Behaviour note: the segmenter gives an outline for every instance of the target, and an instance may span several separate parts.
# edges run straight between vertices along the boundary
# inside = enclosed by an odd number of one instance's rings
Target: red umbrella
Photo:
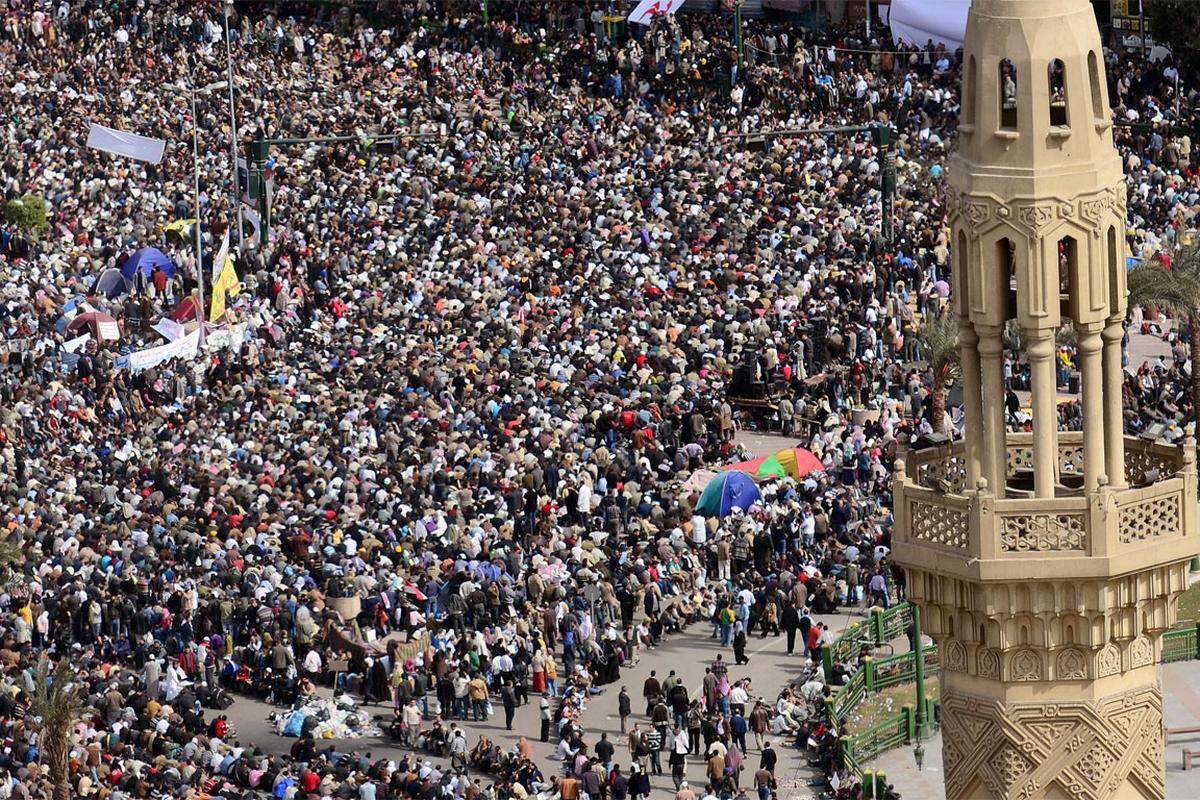
[[[750,460],[720,467],[720,471],[737,471],[744,472],[750,475],[755,475],[759,469],[768,457],[766,456]]]
[[[120,339],[120,329],[118,324],[112,316],[100,312],[92,311],[79,314],[69,322],[66,328],[67,332],[77,332],[86,329],[99,341]]]

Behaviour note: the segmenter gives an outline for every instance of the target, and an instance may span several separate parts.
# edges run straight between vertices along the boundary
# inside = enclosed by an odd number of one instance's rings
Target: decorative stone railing
[[[896,522],[894,540],[897,559],[903,563],[929,563],[940,571],[971,577],[1020,578],[1027,559],[1065,559],[1074,575],[1105,575],[1134,570],[1175,557],[1187,559],[1196,548],[1183,532],[1196,529],[1188,525],[1188,515],[1196,514],[1197,482],[1194,445],[1169,446],[1126,437],[1127,476],[1138,482],[1146,470],[1158,470],[1158,479],[1145,487],[1118,489],[1105,486],[1087,495],[1082,492],[1049,498],[1018,496],[997,498],[986,488],[968,489],[961,445],[955,445],[910,453],[903,468],[898,462],[894,488]],[[1060,466],[1063,475],[1082,470],[1082,447],[1079,434],[1062,433],[1059,446]],[[1029,436],[1009,435],[1009,473],[1016,474],[1031,461]]]
[[[921,486],[943,488],[948,492],[961,494],[968,489],[966,460],[962,442],[947,446],[930,448],[909,453],[906,458],[910,480]],[[1183,450],[1180,446],[1148,441],[1132,437],[1125,437],[1125,469],[1127,481],[1136,482],[1147,472],[1156,470],[1164,477],[1178,472],[1183,466]],[[1059,453],[1058,469],[1060,475],[1082,475],[1083,469],[1082,431],[1064,431],[1059,433],[1058,449]],[[1025,470],[1032,470],[1032,433],[1009,433],[1007,437],[1007,469],[1010,478]]]

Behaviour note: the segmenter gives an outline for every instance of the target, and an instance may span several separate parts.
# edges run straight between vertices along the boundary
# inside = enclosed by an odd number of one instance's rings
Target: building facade
[[[959,149],[951,164],[947,201],[953,237],[955,311],[960,322],[966,437],[950,445],[909,453],[896,469],[894,559],[906,570],[908,598],[921,606],[926,631],[938,643],[942,667],[941,718],[947,798],[1162,798],[1164,794],[1162,715],[1158,667],[1161,634],[1174,625],[1177,598],[1186,588],[1189,561],[1198,548],[1195,442],[1171,446],[1124,436],[1122,409],[1122,342],[1126,309],[1124,234],[1125,188],[1120,158],[1114,148],[1100,37],[1088,0],[974,0],[965,35]],[[1065,332],[1076,340],[1081,378],[1083,431],[1059,431],[1055,344]],[[1006,353],[1030,365],[1032,432],[1008,432],[1004,374]]]

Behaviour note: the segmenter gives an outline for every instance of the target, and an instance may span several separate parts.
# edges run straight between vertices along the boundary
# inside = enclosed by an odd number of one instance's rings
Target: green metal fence
[[[888,750],[897,747],[907,745],[915,735],[916,713],[909,707],[904,707],[900,713],[882,721],[860,733],[848,738],[844,744],[847,760],[859,765],[869,762]]]
[[[866,657],[861,666],[835,693],[829,702],[831,718],[840,722],[851,714],[869,697],[891,687],[916,680],[915,652],[877,658],[871,656],[875,648],[907,634],[913,618],[910,605],[904,603],[890,609],[873,611],[868,619],[851,625],[821,654],[827,682],[831,682],[835,664],[842,662],[856,663],[865,650]],[[874,775],[863,766],[887,750],[916,741],[919,713],[913,708],[905,705],[898,714],[887,717],[864,731],[842,738],[843,757],[847,766],[864,778],[864,785],[876,786]],[[930,646],[923,649],[926,677],[938,672],[937,647]],[[923,716],[928,731],[936,728],[936,700],[927,700]]]
[[[883,775],[865,768],[868,763],[890,749],[911,744],[917,740],[918,712],[906,705],[897,713],[882,720],[865,730],[842,739],[843,757],[848,767],[864,779],[864,788],[884,785]],[[866,620],[854,624],[823,651],[823,664],[827,682],[831,680],[835,662],[857,662],[865,646],[872,653],[874,648],[906,635],[912,620],[911,605],[904,603],[885,611],[876,611]],[[839,687],[830,702],[830,710],[834,720],[843,720],[852,713],[870,696],[892,687],[915,680],[914,652],[878,658],[868,658],[843,686]],[[1161,663],[1200,659],[1200,623],[1171,631],[1162,636]],[[926,677],[938,673],[938,653],[936,647],[924,647]],[[929,731],[936,730],[937,700],[927,700],[924,717]]]
[[[1191,627],[1169,631],[1163,635],[1161,659],[1162,663],[1169,663],[1200,658],[1200,636],[1198,632],[1200,624]]]

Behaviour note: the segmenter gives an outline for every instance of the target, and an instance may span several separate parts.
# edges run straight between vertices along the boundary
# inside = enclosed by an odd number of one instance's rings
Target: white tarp
[[[91,122],[87,142],[88,147],[106,152],[156,164],[161,162],[165,147],[165,140],[156,139],[113,129]]]
[[[965,34],[968,11],[972,0],[892,0],[890,8],[890,25],[894,42],[924,46],[930,39],[936,44],[944,44],[950,51],[961,47]]]
[[[684,0],[641,0],[628,17],[628,21],[644,25],[650,25],[654,17],[673,14],[683,5]]]

